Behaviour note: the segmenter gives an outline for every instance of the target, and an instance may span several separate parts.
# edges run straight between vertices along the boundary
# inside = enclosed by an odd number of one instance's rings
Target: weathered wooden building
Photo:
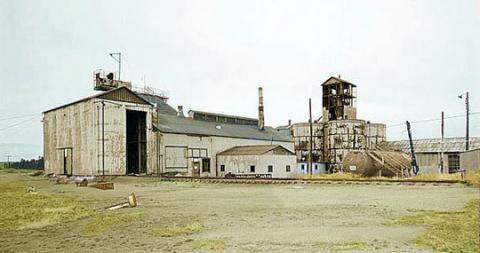
[[[443,143],[441,138],[423,139],[419,139],[413,140],[413,144],[417,159],[418,166],[420,167],[420,173],[434,173],[441,172],[441,155],[443,151],[443,173],[454,173],[460,170],[480,170],[480,137],[470,137],[469,144],[470,150],[466,152],[465,138],[444,138]],[[410,145],[408,140],[402,140],[398,141],[389,141],[386,146],[391,150],[396,150],[410,153]]]
[[[313,174],[327,171],[326,166],[330,172],[342,170],[342,163],[343,159],[349,152],[359,150],[368,150],[375,149],[376,145],[382,142],[386,141],[386,125],[378,123],[371,123],[368,121],[357,119],[356,96],[356,85],[342,79],[335,77],[329,77],[322,85],[323,94],[322,109],[322,118],[312,123],[312,132],[310,132],[310,126],[309,122],[295,123],[289,126],[291,136],[295,143],[295,150],[299,166],[308,166],[308,158],[310,150],[310,136],[312,136],[312,160]]]
[[[233,147],[263,145],[280,145],[289,150],[294,151],[292,139],[284,136],[272,128],[264,125],[263,102],[260,96],[259,119],[196,111],[190,111],[188,116],[184,115],[181,105],[177,111],[167,104],[167,97],[150,92],[132,92],[126,82],[120,82],[95,74],[97,89],[107,91],[43,112],[45,169],[47,173],[74,175],[93,175],[160,174],[195,176],[221,176],[217,162],[217,154]]]
[[[45,169],[47,173],[74,175],[124,175],[130,173],[153,173],[157,165],[157,139],[153,127],[156,116],[155,108],[148,102],[126,87],[120,87],[58,107],[54,108],[43,113],[44,145]]]

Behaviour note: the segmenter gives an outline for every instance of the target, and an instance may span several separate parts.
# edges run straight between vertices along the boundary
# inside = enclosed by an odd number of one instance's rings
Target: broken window
[[[223,165],[220,165],[220,171],[223,172],[225,171],[225,165],[221,164]]]
[[[256,166],[252,165],[250,167],[250,172],[253,173],[255,172],[255,167]]]
[[[268,172],[271,173],[273,172],[273,165],[268,165]]]
[[[286,172],[290,172],[291,170],[291,169],[290,165],[286,165]]]

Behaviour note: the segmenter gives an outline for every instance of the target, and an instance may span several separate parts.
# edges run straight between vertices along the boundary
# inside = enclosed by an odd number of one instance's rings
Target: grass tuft
[[[203,230],[203,226],[201,223],[197,222],[193,222],[193,223],[180,227],[174,226],[176,227],[169,227],[158,229],[154,232],[162,237],[171,237],[183,235],[188,235],[201,232]]]
[[[404,216],[390,224],[395,225],[421,225],[426,227],[426,232],[416,239],[415,243],[418,245],[431,247],[440,252],[480,252],[480,239],[479,218],[480,204],[479,200],[471,200],[462,211],[454,212],[417,211],[413,214]]]
[[[314,247],[315,246],[324,250],[363,250],[368,248],[369,246],[370,245],[365,242],[361,241],[354,241],[334,242],[329,242],[319,241],[314,243]]]
[[[226,240],[222,239],[205,239],[197,241],[196,241],[193,246],[195,249],[214,250],[223,250],[226,248],[227,244]]]
[[[0,182],[0,192],[2,195],[2,203],[0,206],[0,229],[18,229],[34,227],[40,227],[65,221],[69,221],[92,215],[95,212],[83,203],[75,198],[38,193],[34,194],[30,193],[26,193],[25,185],[17,182]]]
[[[134,221],[142,218],[142,213],[101,213],[103,214],[98,214],[93,217],[89,222],[83,231],[83,235],[94,235],[99,234],[107,230],[113,226],[117,224]]]

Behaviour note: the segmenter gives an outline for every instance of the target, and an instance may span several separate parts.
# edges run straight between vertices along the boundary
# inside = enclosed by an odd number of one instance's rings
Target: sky
[[[146,85],[169,92],[171,106],[183,105],[186,110],[195,109],[257,118],[257,87],[263,86],[266,124],[272,126],[286,125],[288,121],[301,122],[308,120],[308,98],[312,98],[314,118],[321,117],[321,83],[331,76],[339,76],[358,86],[358,118],[387,124],[387,139],[392,140],[407,139],[404,122],[439,118],[442,110],[447,117],[465,114],[465,103],[457,95],[470,91],[470,112],[480,112],[480,1],[431,0],[417,1],[406,0],[390,1],[305,1],[265,0],[137,1],[41,1],[1,0],[0,8],[0,160],[5,160],[5,155],[14,155],[14,159],[42,156],[42,111],[94,94],[93,85],[93,71],[97,69],[117,70],[117,64],[108,53],[122,52],[121,77],[137,86]],[[440,120],[412,124],[413,138],[440,138]],[[445,121],[445,137],[465,136],[465,117],[455,117]],[[480,136],[480,114],[472,114],[470,122],[471,136]]]

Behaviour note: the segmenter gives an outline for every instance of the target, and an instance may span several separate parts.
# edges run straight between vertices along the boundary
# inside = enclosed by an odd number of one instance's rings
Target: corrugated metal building
[[[480,148],[480,137],[471,137],[469,141],[470,151],[466,151],[465,146],[465,138],[444,138],[443,144],[441,138],[425,139],[421,139],[413,140],[414,149],[417,157],[417,161],[421,172],[425,173],[432,172],[440,172],[441,153],[443,150],[444,173],[453,173],[462,170],[474,169],[478,170],[480,166],[478,155]],[[391,150],[404,151],[402,152],[410,153],[410,145],[408,140],[388,141],[386,147]]]

